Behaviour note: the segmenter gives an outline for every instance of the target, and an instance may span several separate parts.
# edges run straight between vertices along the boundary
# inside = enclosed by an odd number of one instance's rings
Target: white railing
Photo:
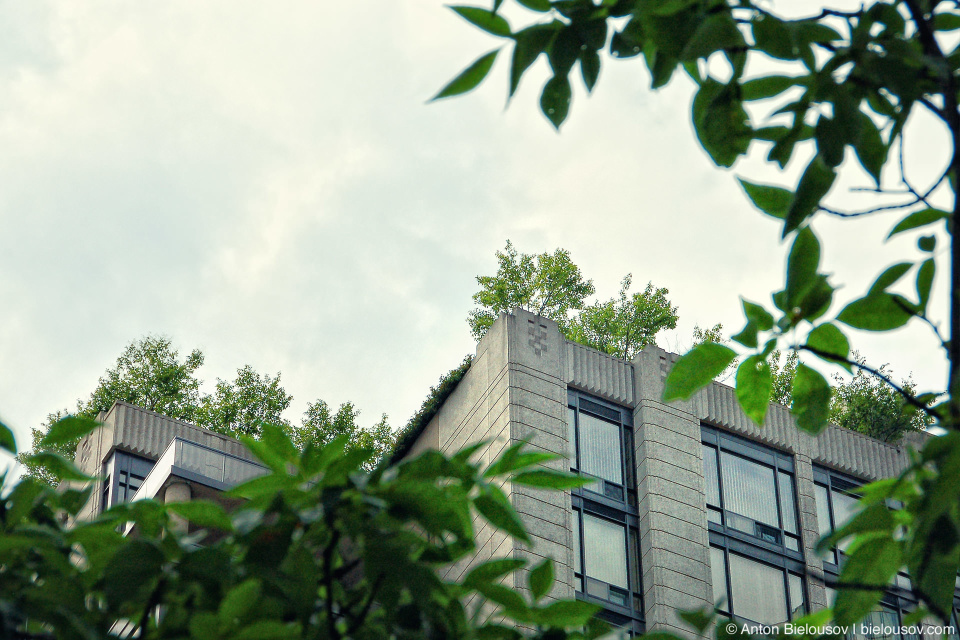
[[[231,487],[251,479],[268,473],[268,469],[257,464],[243,459],[178,437],[173,440],[142,483],[133,500],[156,498],[159,490],[170,475],[174,467],[213,480]]]

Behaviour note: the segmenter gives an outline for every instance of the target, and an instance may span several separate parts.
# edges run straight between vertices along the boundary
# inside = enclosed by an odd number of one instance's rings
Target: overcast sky
[[[593,97],[576,92],[570,121],[558,136],[537,110],[538,91],[546,76],[542,59],[505,110],[506,64],[502,59],[485,85],[468,97],[425,104],[446,81],[498,42],[463,23],[437,0],[321,2],[34,2],[0,2],[0,413],[14,427],[22,446],[47,413],[85,399],[127,343],[148,333],[169,335],[183,352],[200,347],[208,358],[200,373],[208,386],[246,364],[281,378],[296,400],[287,417],[297,421],[308,400],[353,401],[371,425],[385,411],[398,427],[418,408],[431,384],[475,348],[465,322],[478,276],[496,271],[494,252],[509,238],[526,253],[567,248],[603,298],[613,295],[628,271],[640,289],[650,279],[679,306],[680,326],[659,340],[668,350],[689,346],[692,327],[720,322],[733,333],[743,325],[738,294],[764,303],[783,280],[779,225],[751,209],[735,183],[735,174],[787,185],[802,164],[779,177],[756,159],[726,171],[715,168],[696,143],[689,120],[691,85],[685,78],[654,94],[640,59],[605,66]],[[827,267],[847,300],[894,260],[920,258],[910,239],[881,244],[895,217],[863,222],[820,221]],[[927,386],[941,386],[945,368],[932,338],[919,327],[890,338],[854,340],[866,355]],[[919,121],[906,150],[920,182],[944,156],[930,127]],[[854,169],[843,187],[868,184]]]

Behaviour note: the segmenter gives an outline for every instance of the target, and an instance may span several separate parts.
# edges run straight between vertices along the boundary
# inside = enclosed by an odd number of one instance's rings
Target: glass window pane
[[[713,587],[713,599],[715,604],[719,604],[719,608],[724,611],[728,611],[729,607],[726,584],[726,572],[725,555],[722,549],[715,547],[710,547],[711,572]]]
[[[735,554],[729,554],[728,559],[731,583],[733,614],[761,624],[776,624],[787,620],[787,609],[783,570],[761,564]]]
[[[804,591],[802,578],[798,575],[790,573],[788,576],[791,612],[791,619],[796,619],[804,615],[806,611]]]
[[[622,466],[622,451],[620,439],[620,426],[596,418],[580,412],[579,417],[580,451],[580,470],[591,475],[619,484],[623,485]]]
[[[859,500],[855,497],[833,489],[832,493],[834,522],[838,529],[851,520],[856,511]],[[838,544],[838,548],[843,552],[852,540],[849,537],[847,540]]]
[[[571,468],[578,468],[576,457],[576,443],[575,426],[576,412],[574,408],[568,407],[567,417],[568,437],[568,452]]]
[[[706,494],[707,504],[713,505],[718,507],[721,506],[719,482],[717,468],[717,459],[716,450],[712,447],[704,445],[703,450],[704,476],[706,484]]]
[[[816,483],[815,488],[816,507],[819,532],[821,537],[828,535],[831,530],[829,506],[828,491],[826,487]]]
[[[626,534],[623,526],[583,513],[583,537],[585,570],[588,576],[625,589],[628,588],[627,579]]]
[[[582,573],[581,562],[581,557],[580,542],[581,538],[580,531],[580,513],[577,511],[573,511],[573,540],[574,568],[576,573]]]
[[[793,476],[783,472],[779,472],[779,483],[781,512],[783,520],[783,526],[784,530],[790,533],[798,534],[797,523],[797,517],[795,504]]]
[[[744,459],[724,451],[721,455],[721,465],[724,505],[725,509],[763,523],[779,528],[777,509],[777,497],[773,469]]]

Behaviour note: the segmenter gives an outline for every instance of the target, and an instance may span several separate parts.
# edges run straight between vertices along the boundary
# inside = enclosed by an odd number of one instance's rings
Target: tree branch
[[[806,345],[800,345],[792,348],[810,352],[830,362],[842,363],[856,367],[871,374],[880,379],[902,396],[907,403],[928,415],[938,420],[942,417],[926,404],[922,402],[909,392],[891,380],[888,376],[873,368],[856,361],[820,350]]]

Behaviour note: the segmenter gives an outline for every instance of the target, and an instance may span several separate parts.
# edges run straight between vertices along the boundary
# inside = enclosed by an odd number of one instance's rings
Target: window
[[[634,476],[632,424],[632,411],[594,399],[589,399],[581,394],[568,392],[568,434],[570,446],[571,469],[596,478],[596,483],[589,485],[588,490],[611,500],[636,504],[636,490]]]
[[[569,389],[568,394],[568,430],[570,446],[570,464],[572,471],[597,479],[593,484],[572,491],[575,585],[578,598],[600,604],[603,608],[600,616],[612,624],[634,634],[643,633],[637,508],[632,429],[632,410]]]
[[[132,500],[143,481],[155,463],[149,460],[120,451],[115,451],[104,465],[103,474],[105,479],[102,491],[101,509],[105,510],[111,506]]]
[[[793,460],[791,456],[704,425],[701,429],[706,501],[710,542],[710,558],[714,600],[722,613],[751,623],[776,624],[801,617],[807,609],[803,576],[805,569],[799,535]]]
[[[776,624],[801,617],[806,610],[803,580],[799,572],[803,570],[802,564],[780,562],[781,566],[758,561],[736,552],[716,546],[711,546],[711,568],[715,601],[720,603],[720,611],[751,622],[763,624]]]
[[[819,532],[821,537],[844,525],[852,518],[856,511],[858,497],[855,492],[858,483],[852,479],[815,467],[814,471],[816,507]],[[831,550],[825,558],[825,562],[838,566],[849,540],[839,544],[839,550],[835,549]]]
[[[703,453],[708,519],[720,531],[735,535],[746,534],[767,544],[799,554],[801,549],[797,515],[793,462],[790,457],[710,428],[703,427]]]

